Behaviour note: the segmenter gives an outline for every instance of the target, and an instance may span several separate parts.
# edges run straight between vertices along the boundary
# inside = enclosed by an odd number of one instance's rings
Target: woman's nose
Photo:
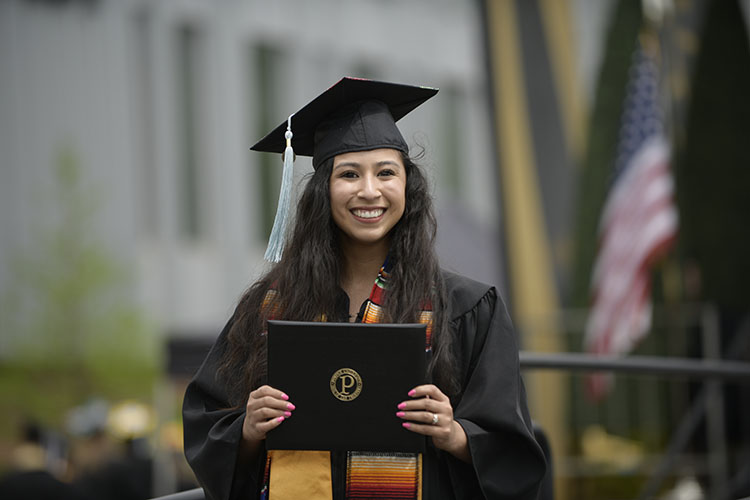
[[[380,186],[377,177],[368,175],[362,178],[359,195],[360,197],[368,199],[376,198],[380,196]]]

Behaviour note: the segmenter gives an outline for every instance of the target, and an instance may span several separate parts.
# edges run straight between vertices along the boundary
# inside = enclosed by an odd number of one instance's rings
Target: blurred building
[[[62,148],[74,154],[88,186],[96,191],[100,209],[91,231],[132,273],[129,286],[132,297],[167,335],[216,335],[242,292],[264,268],[262,257],[275,209],[281,162],[278,157],[250,152],[248,147],[293,111],[346,74],[440,87],[442,92],[428,106],[402,121],[404,135],[413,147],[425,146],[424,164],[434,181],[440,222],[440,248],[445,266],[485,281],[502,283],[497,176],[494,167],[482,33],[475,3],[426,0],[408,2],[280,1],[11,0],[0,3],[0,283],[0,290],[10,286],[14,254],[31,250],[38,227],[55,223],[56,207],[44,198],[55,178],[51,173]],[[311,171],[309,158],[297,159],[297,179]]]

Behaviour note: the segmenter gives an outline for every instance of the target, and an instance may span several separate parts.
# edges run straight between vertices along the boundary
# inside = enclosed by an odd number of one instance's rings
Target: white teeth
[[[352,210],[353,214],[358,217],[367,219],[372,218],[376,218],[382,215],[385,210],[381,208],[370,210],[360,209],[356,209]]]

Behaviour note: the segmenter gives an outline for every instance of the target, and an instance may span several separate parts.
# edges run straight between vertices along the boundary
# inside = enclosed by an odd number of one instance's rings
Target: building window
[[[177,93],[177,129],[178,151],[177,189],[179,231],[181,236],[188,239],[199,239],[204,229],[201,222],[200,175],[200,160],[201,156],[199,123],[201,90],[201,71],[200,64],[201,34],[195,27],[187,25],[180,27],[177,34]]]
[[[258,44],[251,49],[249,69],[254,91],[250,103],[251,122],[260,133],[259,137],[269,132],[283,120],[280,104],[283,90],[282,63],[284,56],[281,50],[266,44]],[[262,241],[267,240],[271,232],[277,206],[282,170],[281,156],[277,154],[259,153],[254,155],[253,171],[249,177],[251,181],[250,192],[258,194],[260,203],[255,206],[259,208],[258,219],[260,223],[255,225],[259,233],[255,236]]]
[[[442,138],[441,144],[442,148],[441,152],[442,164],[438,167],[441,174],[441,183],[450,198],[457,199],[461,196],[462,180],[461,171],[461,163],[463,156],[463,138],[462,134],[465,130],[461,122],[461,94],[456,86],[447,86],[440,89],[440,95],[443,102],[443,113],[441,134]]]
[[[134,33],[132,49],[134,84],[133,102],[135,103],[137,129],[135,133],[135,139],[137,146],[136,158],[137,200],[135,207],[138,227],[141,235],[147,239],[156,237],[158,230],[158,187],[155,157],[156,151],[154,119],[153,78],[152,66],[153,62],[152,51],[151,20],[148,9],[144,8],[137,11],[134,18]]]
[[[352,69],[351,75],[355,77],[375,80],[379,80],[379,73],[376,69],[374,65],[368,63],[363,61],[359,61]]]

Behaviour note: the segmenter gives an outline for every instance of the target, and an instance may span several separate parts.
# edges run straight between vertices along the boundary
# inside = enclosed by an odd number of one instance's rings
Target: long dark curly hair
[[[331,216],[329,184],[333,163],[331,158],[319,166],[307,184],[298,204],[293,231],[287,242],[282,259],[246,291],[236,309],[228,335],[228,344],[219,373],[229,386],[229,394],[233,404],[244,405],[249,392],[263,383],[266,375],[266,336],[259,333],[266,331],[267,312],[263,308],[263,300],[270,287],[278,291],[278,319],[305,321],[318,321],[322,314],[329,318],[337,318],[336,298],[340,293],[341,262],[342,258],[338,242],[338,230]],[[445,291],[434,247],[437,227],[428,182],[420,168],[408,155],[402,154],[406,173],[405,212],[393,229],[389,254],[392,265],[388,291],[384,305],[384,321],[394,323],[416,323],[425,300],[431,300],[433,312],[432,356],[428,369],[434,383],[449,395],[457,393],[452,341],[448,330]]]

